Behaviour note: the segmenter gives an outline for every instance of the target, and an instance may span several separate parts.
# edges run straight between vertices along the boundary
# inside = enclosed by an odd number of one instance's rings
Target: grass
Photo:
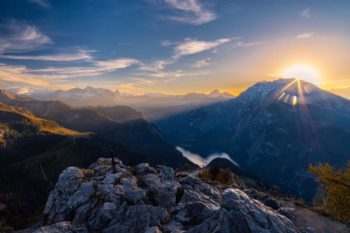
[[[203,180],[209,182],[207,181],[213,182],[224,185],[228,185],[239,184],[239,178],[234,175],[229,169],[213,168],[204,168],[199,174],[199,178]]]
[[[72,130],[63,127],[53,121],[43,119],[35,116],[31,113],[28,111],[21,108],[12,107],[5,104],[0,103],[0,111],[12,113],[16,113],[20,115],[37,127],[39,131],[52,134],[70,136],[85,136],[89,134]]]

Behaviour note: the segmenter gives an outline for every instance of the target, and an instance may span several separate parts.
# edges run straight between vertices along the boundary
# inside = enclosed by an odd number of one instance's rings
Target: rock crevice
[[[75,232],[88,233],[92,232],[111,233],[178,233],[182,232],[191,233],[292,233],[300,232],[288,216],[291,212],[271,208],[251,197],[241,189],[208,184],[199,179],[195,173],[189,173],[184,176],[175,177],[174,169],[163,166],[151,167],[146,162],[133,168],[126,166],[118,159],[116,165],[116,173],[112,173],[111,160],[100,158],[97,162],[91,165],[89,169],[82,169],[70,167],[62,172],[54,189],[50,194],[44,212],[45,220],[43,226],[35,231],[35,233],[62,232]]]

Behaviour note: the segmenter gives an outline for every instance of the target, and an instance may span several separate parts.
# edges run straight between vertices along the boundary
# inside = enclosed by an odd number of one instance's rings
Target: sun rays
[[[297,64],[299,65],[294,65],[282,71],[282,77],[287,79],[292,78],[303,80],[314,84],[316,85],[320,85],[321,83],[319,72],[314,68],[308,65],[301,65]]]

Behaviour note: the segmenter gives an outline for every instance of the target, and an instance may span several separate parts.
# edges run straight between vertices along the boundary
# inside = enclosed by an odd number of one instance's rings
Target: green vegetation
[[[48,120],[37,117],[28,111],[22,108],[18,108],[14,107],[4,104],[0,103],[0,111],[2,114],[3,118],[7,117],[7,124],[14,125],[22,131],[30,126],[28,131],[21,133],[33,133],[37,131],[43,133],[48,133],[60,135],[73,136],[85,135],[86,134],[71,130],[63,127],[53,121]],[[0,124],[0,130],[4,128],[10,128],[5,124]],[[0,139],[1,141],[1,136]]]
[[[315,201],[315,208],[346,223],[350,223],[350,161],[347,166],[343,169],[338,170],[334,168],[328,164],[323,164],[316,166],[310,166],[309,171],[317,176],[317,181],[319,182],[320,186],[319,192]]]
[[[202,180],[207,181],[214,182],[225,185],[231,185],[235,183],[238,184],[240,184],[239,178],[235,175],[228,169],[223,169],[216,167],[212,167],[214,168],[206,168],[202,170],[199,174],[199,176]]]

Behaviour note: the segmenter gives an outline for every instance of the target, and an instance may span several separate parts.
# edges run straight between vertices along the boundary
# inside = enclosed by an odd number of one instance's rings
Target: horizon
[[[78,86],[65,89],[45,89],[41,88],[21,87],[15,87],[4,89],[19,95],[24,95],[30,93],[30,89],[37,91],[53,91],[51,92],[60,91],[70,91],[75,89],[84,90],[89,89],[87,88],[100,89],[107,90],[113,92],[118,92],[121,94],[136,96],[153,95],[176,96],[183,96],[193,94],[205,95],[209,96],[211,94],[215,92],[219,92],[221,94],[227,94],[232,96],[232,98],[236,98],[251,87],[258,83],[271,82],[282,80],[299,80],[314,85],[320,89],[331,93],[346,99],[350,99],[350,94],[339,92],[341,93],[337,93],[337,90],[329,89],[324,89],[318,85],[308,81],[298,78],[284,78],[280,77],[280,78],[273,80],[263,80],[259,81],[244,89],[240,92],[238,94],[234,94],[229,92],[218,89],[213,89],[207,92],[201,92],[195,91],[175,93],[152,92],[136,93],[124,92],[117,89],[112,89],[103,87],[93,86],[78,87]],[[345,90],[348,89],[350,90],[350,86],[349,88],[345,88]]]
[[[350,32],[345,22],[350,18],[346,9],[350,8],[350,4],[347,0],[327,1],[306,1],[280,2],[274,1],[249,3],[241,0],[235,2],[198,0],[143,0],[132,2],[119,2],[108,0],[97,2],[81,2],[77,0],[66,3],[55,0],[18,0],[0,2],[0,8],[5,10],[0,17],[0,84],[3,88],[24,87],[31,87],[43,89],[60,89],[83,88],[91,86],[134,94],[159,93],[173,95],[179,95],[187,93],[208,93],[216,89],[236,96],[257,82],[264,80],[271,81],[282,77],[289,78],[298,74],[301,78],[316,84],[321,88],[347,98],[350,98],[350,68],[346,65],[350,61],[348,36]]]

